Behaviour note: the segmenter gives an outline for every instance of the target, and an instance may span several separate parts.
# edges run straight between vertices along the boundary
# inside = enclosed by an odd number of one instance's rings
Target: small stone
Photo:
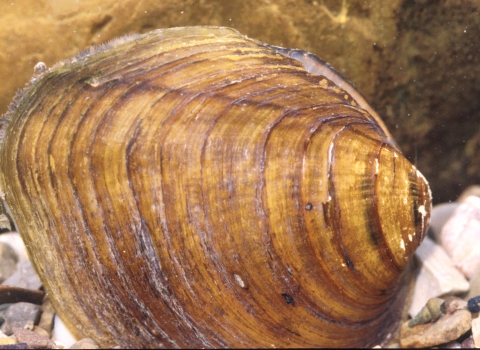
[[[14,274],[17,269],[18,257],[13,248],[8,244],[0,242],[0,283],[4,282],[7,278]]]
[[[2,285],[12,286],[32,290],[38,290],[42,285],[42,284],[39,278],[29,260],[23,261],[18,264],[16,272],[2,283]]]
[[[443,295],[462,293],[469,291],[469,283],[462,274],[456,269],[448,255],[441,246],[434,243],[429,237],[425,237],[424,241],[417,250],[415,254],[419,262],[420,268],[416,277],[415,288],[413,294],[411,306],[409,312],[410,316],[415,316],[431,298],[439,297]]]
[[[473,337],[471,336],[462,341],[461,346],[463,348],[474,348],[474,346]]]
[[[0,338],[0,346],[4,347],[2,346],[17,344],[17,341],[15,339],[8,337],[4,338]]]
[[[478,268],[480,268],[480,246],[478,243],[480,240],[480,197],[470,196],[456,209],[454,213],[443,227],[441,231],[439,242],[450,256],[454,264],[466,277],[470,279]]]
[[[50,338],[50,334],[44,329],[38,326],[34,326],[32,331],[44,337],[49,338]]]
[[[480,346],[480,318],[475,318],[477,319],[472,320],[472,336],[475,347],[479,348]]]
[[[55,345],[57,349],[67,349],[67,348],[62,342],[58,341],[54,341]]]
[[[47,332],[49,337],[51,337],[52,333],[53,326],[55,313],[53,306],[48,298],[46,298],[41,307],[42,312],[40,320],[38,324],[39,328],[40,327]]]
[[[55,315],[54,320],[54,327],[52,331],[52,340],[54,341],[58,341],[65,345],[66,349],[72,345],[80,339],[75,338],[68,329],[58,315]]]
[[[24,327],[24,329],[28,330],[33,331],[34,327],[35,326],[33,321],[31,320],[27,321],[27,322]]]
[[[467,303],[467,307],[469,311],[473,313],[477,313],[480,312],[480,296],[478,296],[468,299]]]
[[[4,233],[0,234],[0,242],[6,243],[10,245],[14,250],[19,258],[19,262],[29,260],[25,245],[19,233],[17,232],[6,232],[8,233]]]
[[[68,348],[71,349],[99,349],[99,345],[97,344],[95,340],[89,338],[85,338],[78,341]]]
[[[11,231],[11,226],[9,218],[4,214],[0,214],[0,230],[6,230]]]
[[[44,337],[30,330],[19,328],[13,328],[14,335],[19,343],[26,343],[30,349],[52,349],[55,347],[55,343],[48,338],[49,337]]]
[[[451,314],[447,314],[439,318],[436,322],[419,325],[412,327],[408,327],[408,321],[402,324],[400,334],[400,343],[403,348],[416,348],[429,347],[450,342],[457,339],[468,331],[471,326],[471,314],[466,310],[459,310]]]
[[[20,302],[21,303],[12,304],[7,310],[4,316],[5,321],[1,327],[1,331],[7,335],[13,334],[13,328],[23,328],[30,323],[34,324],[38,321],[40,314],[40,306],[35,304]]]

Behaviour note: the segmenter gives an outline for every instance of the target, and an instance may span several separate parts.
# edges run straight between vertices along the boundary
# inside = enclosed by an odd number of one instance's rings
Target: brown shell
[[[430,193],[425,179],[400,153],[376,114],[356,90],[318,58],[305,52],[274,47],[248,38],[229,28],[196,27],[159,30],[94,48],[37,75],[28,89],[14,102],[0,152],[1,182],[5,198],[43,283],[60,316],[77,336],[95,338],[102,346],[143,347],[276,347],[363,346],[376,344],[393,328],[406,293],[405,274],[410,258],[424,236],[430,209]]]

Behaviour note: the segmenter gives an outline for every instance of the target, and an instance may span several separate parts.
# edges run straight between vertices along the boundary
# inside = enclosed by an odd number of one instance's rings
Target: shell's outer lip
[[[53,65],[50,69],[51,70],[64,67],[77,62],[78,61],[82,61],[94,55],[117,47],[126,43],[134,41],[140,38],[155,37],[160,35],[167,36],[172,36],[173,33],[177,33],[183,36],[189,32],[194,33],[197,28],[207,29],[217,29],[226,32],[231,32],[233,36],[237,36],[246,37],[236,30],[228,27],[208,26],[204,26],[198,27],[195,26],[191,27],[186,27],[164,28],[154,30],[146,34],[132,34],[120,37],[99,45],[94,45],[78,53],[71,58],[60,61]],[[211,35],[214,36],[213,32]]]

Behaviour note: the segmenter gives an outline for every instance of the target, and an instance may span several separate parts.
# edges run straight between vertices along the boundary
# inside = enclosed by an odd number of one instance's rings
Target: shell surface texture
[[[26,244],[31,259],[60,317],[77,336],[95,338],[102,346],[141,347],[333,347],[377,345],[395,326],[408,289],[407,276],[410,259],[425,235],[431,206],[430,191],[424,177],[403,157],[380,119],[354,87],[313,54],[268,45],[243,36],[231,28],[188,27],[158,30],[142,35],[133,35],[83,52],[71,59],[38,71],[27,88],[18,95],[4,119],[0,152],[1,185],[5,200]]]

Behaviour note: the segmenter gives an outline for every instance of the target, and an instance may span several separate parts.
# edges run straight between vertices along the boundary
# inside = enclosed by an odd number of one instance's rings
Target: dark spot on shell
[[[345,253],[345,258],[347,266],[348,266],[354,270],[355,270],[354,264],[353,263],[347,255]]]
[[[410,194],[412,198],[412,207],[413,211],[414,223],[415,228],[420,227],[418,226],[422,224],[423,218],[422,214],[419,211],[420,202],[419,201],[419,192],[418,183],[417,185],[418,180],[416,174],[411,174],[409,175],[410,187]]]
[[[281,294],[287,303],[287,304],[291,304],[292,306],[296,306],[295,303],[294,299],[288,294],[287,293],[283,293]]]

